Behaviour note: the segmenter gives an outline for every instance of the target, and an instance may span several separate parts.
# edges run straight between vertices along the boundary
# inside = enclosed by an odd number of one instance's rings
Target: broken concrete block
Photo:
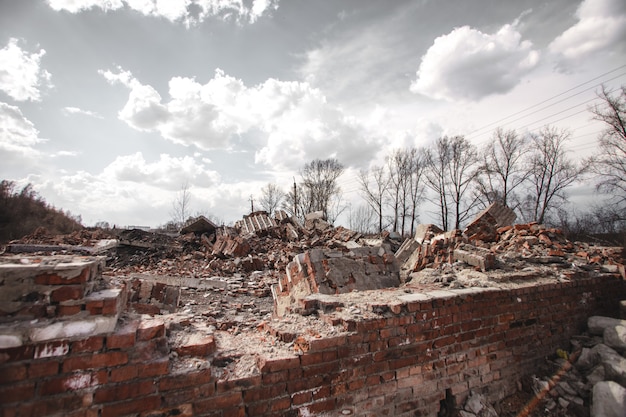
[[[491,253],[486,251],[482,252],[476,251],[471,251],[460,249],[455,249],[453,253],[453,257],[454,261],[459,261],[467,263],[469,265],[474,266],[480,268],[483,272],[494,268],[496,260],[495,255]]]
[[[337,251],[315,249],[295,256],[293,261],[287,266],[285,278],[280,280],[278,286],[273,288],[275,310],[278,315],[283,315],[289,310],[296,310],[307,304],[300,301],[313,294],[324,294],[329,295],[399,286],[400,282],[399,273],[399,265],[392,253],[384,247],[359,247],[345,253]]]

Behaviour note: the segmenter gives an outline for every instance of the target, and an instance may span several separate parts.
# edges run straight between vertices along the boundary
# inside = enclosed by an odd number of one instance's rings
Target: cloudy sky
[[[348,168],[341,180],[345,201],[360,205],[355,172],[381,161],[392,148],[429,145],[439,136],[462,134],[477,145],[484,144],[497,126],[533,132],[548,124],[570,129],[572,157],[586,156],[594,150],[600,126],[591,120],[588,110],[601,83],[614,88],[626,83],[626,3],[622,0],[515,0],[392,0],[0,0],[0,178],[31,184],[50,204],[81,215],[86,226],[102,220],[119,225],[155,226],[167,222],[181,184],[190,184],[192,212],[210,213],[229,223],[249,212],[251,195],[258,196],[260,188],[271,182],[287,188],[301,167],[315,158],[336,158]]]

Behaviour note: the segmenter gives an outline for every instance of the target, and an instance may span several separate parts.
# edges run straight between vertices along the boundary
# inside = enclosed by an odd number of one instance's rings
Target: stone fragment
[[[293,261],[288,264],[285,275],[272,290],[277,315],[284,315],[289,307],[300,309],[303,304],[308,304],[302,302],[307,296],[318,293],[332,295],[360,291],[400,286],[399,266],[393,254],[386,247],[357,247],[348,252],[315,249],[295,256]]]
[[[603,335],[604,343],[608,346],[622,353],[626,352],[626,326],[622,325],[618,325],[605,328]]]
[[[626,389],[613,381],[603,381],[598,383],[593,387],[591,411],[591,417],[624,417],[626,408]]]
[[[463,249],[455,249],[453,253],[453,258],[455,261],[459,261],[467,263],[469,265],[477,267],[484,271],[492,269],[495,267],[495,255],[487,251],[480,251],[476,250],[471,252]]]
[[[617,355],[607,360],[603,360],[602,364],[604,365],[605,377],[607,380],[611,380],[617,382],[623,386],[626,386],[626,359],[619,355]]]
[[[587,326],[590,333],[598,335],[603,335],[604,331],[607,327],[613,327],[618,325],[622,326],[626,326],[626,320],[622,320],[614,318],[607,317],[601,316],[593,316],[588,318],[587,322]]]

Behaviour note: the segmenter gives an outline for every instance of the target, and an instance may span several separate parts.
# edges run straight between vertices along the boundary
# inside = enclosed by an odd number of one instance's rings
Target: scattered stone
[[[593,388],[593,399],[591,409],[591,417],[624,417],[626,410],[626,388],[612,381],[603,381],[596,384]]]

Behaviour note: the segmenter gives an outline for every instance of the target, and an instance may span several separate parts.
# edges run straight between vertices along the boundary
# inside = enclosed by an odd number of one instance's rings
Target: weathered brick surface
[[[258,374],[241,379],[216,379],[208,368],[173,373],[174,367],[167,353],[176,348],[168,345],[162,321],[155,319],[127,323],[111,334],[67,341],[60,340],[0,350],[0,405],[4,415],[118,416],[134,415],[153,417],[162,415],[201,416],[276,416],[311,415],[348,410],[357,416],[383,416],[436,415],[448,389],[459,403],[473,390],[488,388],[493,402],[515,391],[517,381],[558,348],[567,348],[570,336],[581,332],[589,315],[617,313],[620,299],[626,297],[626,283],[618,278],[591,278],[577,281],[510,290],[460,291],[441,291],[427,296],[415,294],[404,301],[378,306],[379,318],[366,320],[340,319],[334,323],[347,329],[345,333],[330,338],[301,336],[296,339],[301,354],[280,358],[258,358]],[[198,355],[211,355],[213,342],[190,344]]]

